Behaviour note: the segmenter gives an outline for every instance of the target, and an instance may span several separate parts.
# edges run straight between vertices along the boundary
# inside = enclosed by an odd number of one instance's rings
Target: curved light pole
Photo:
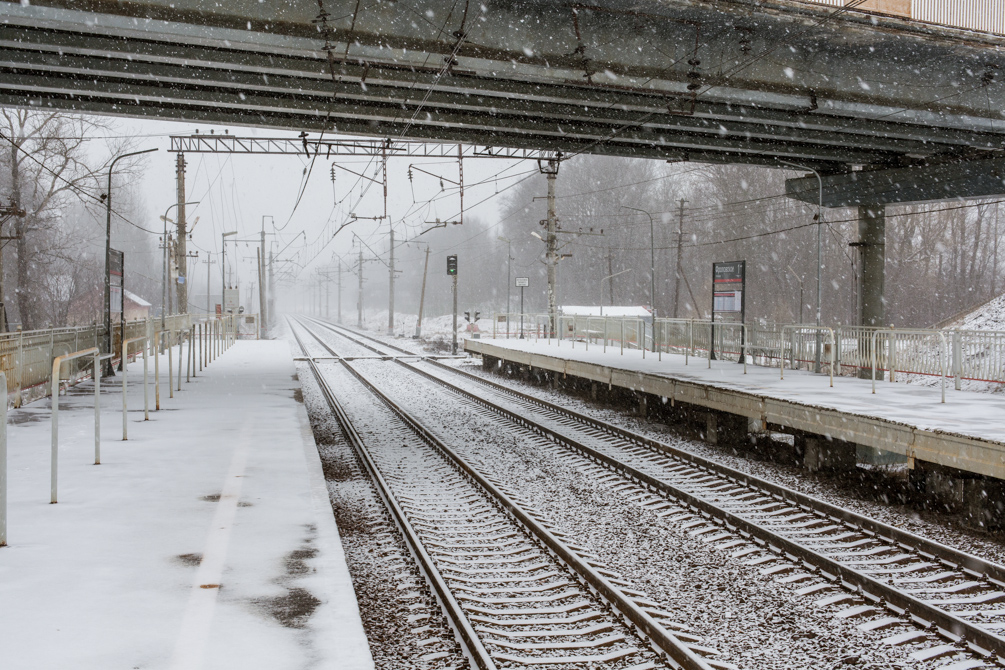
[[[179,203],[174,203],[166,209],[164,214],[161,218],[164,223],[163,234],[164,253],[163,256],[162,281],[162,312],[161,325],[162,331],[165,327],[165,317],[168,301],[167,297],[168,255],[167,225],[170,220],[167,216],[171,209],[179,206]],[[180,203],[184,206],[200,204],[199,200],[190,202]]]
[[[629,268],[602,278],[600,282],[600,316],[603,316],[603,297],[602,293],[603,287],[603,282],[612,279],[612,278],[632,271],[632,268]],[[613,295],[612,297],[612,306],[613,304]]]
[[[785,161],[778,161],[783,164],[795,168],[810,171],[815,175],[818,181],[819,188],[817,218],[817,285],[816,308],[816,324],[817,328],[815,355],[815,362],[814,371],[818,374],[821,370],[821,334],[819,330],[821,323],[821,304],[822,286],[821,279],[822,257],[821,247],[823,215],[822,210],[822,177],[815,169]]]
[[[654,324],[657,317],[657,311],[655,303],[655,265],[654,252],[655,248],[654,243],[654,225],[652,215],[646,211],[638,208],[626,206],[621,207],[646,214],[650,221],[651,245],[651,280],[650,301],[652,309]]]
[[[109,166],[106,196],[106,233],[105,256],[104,299],[104,322],[105,332],[104,343],[105,353],[111,353],[112,346],[111,323],[111,304],[110,281],[110,255],[112,184],[112,177],[114,165],[121,159],[129,157],[158,151],[158,148],[127,153],[116,157],[112,160]],[[105,376],[114,376],[110,357],[105,364]],[[123,292],[123,305],[125,297]]]

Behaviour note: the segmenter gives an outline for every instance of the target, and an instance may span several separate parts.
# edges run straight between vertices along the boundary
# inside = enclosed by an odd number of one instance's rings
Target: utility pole
[[[560,153],[554,158],[548,159],[546,163],[539,160],[539,171],[547,177],[547,236],[545,241],[547,246],[546,256],[548,287],[547,289],[550,331],[554,335],[557,331],[557,221],[555,210],[555,182],[560,164]]]
[[[457,315],[458,293],[458,259],[456,255],[451,255],[447,257],[447,274],[452,277],[452,298],[453,302],[452,333],[452,355],[457,355]]]
[[[394,288],[395,276],[395,256],[394,254],[395,242],[393,226],[390,226],[390,241],[389,264],[389,297],[388,320],[388,326],[387,335],[394,336],[394,296],[395,292]],[[386,192],[386,180],[385,182],[385,194]]]
[[[207,314],[211,314],[211,265],[215,263],[212,260],[212,252],[207,252],[207,259],[203,262],[207,264],[207,283],[206,310]]]
[[[431,250],[427,244],[422,285],[420,295],[420,304],[418,314],[418,318],[414,338],[417,339],[421,338],[421,329],[424,307],[424,297],[427,277],[430,252]]]
[[[267,332],[265,311],[266,307],[265,286],[264,248],[260,248],[256,250],[257,267],[259,291],[260,315],[260,319],[259,330],[261,339],[265,339],[265,333]],[[264,247],[264,232],[263,231],[262,242]]]
[[[342,323],[342,261],[340,257],[338,260],[338,282],[337,305],[337,323],[340,324]]]
[[[263,339],[268,330],[269,319],[267,297],[267,286],[265,281],[266,271],[265,264],[266,260],[265,251],[265,237],[264,220],[271,217],[265,214],[262,218],[262,224],[260,236],[259,268],[260,318],[260,329]]]
[[[177,156],[176,172],[178,213],[177,224],[176,255],[178,262],[177,295],[178,313],[186,313],[188,309],[187,270],[187,239],[188,235],[187,231],[185,189],[185,171],[186,165],[183,153],[179,152]]]
[[[268,272],[268,283],[269,287],[268,292],[268,302],[267,307],[270,315],[274,314],[275,304],[275,289],[273,269],[273,252],[269,251]]]
[[[363,253],[362,246],[359,253],[358,270],[358,307],[357,328],[363,328]]]
[[[679,222],[677,236],[677,242],[675,272],[674,297],[674,310],[673,315],[675,319],[678,318],[678,314],[679,288],[681,280],[682,249],[683,231],[683,224],[685,199],[680,199]]]

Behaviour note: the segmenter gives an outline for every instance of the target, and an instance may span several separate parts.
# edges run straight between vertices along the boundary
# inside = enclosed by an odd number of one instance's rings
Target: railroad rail
[[[888,644],[924,643],[932,634],[948,642],[916,651],[916,660],[930,660],[967,650],[975,657],[961,662],[960,668],[976,668],[989,661],[1005,666],[1005,639],[998,633],[1005,628],[1005,567],[716,463],[668,445],[435,361],[410,362],[398,357],[394,361],[453,392],[551,440],[555,444],[631,481],[640,491],[656,496],[654,502],[670,504],[659,512],[693,534],[732,551],[731,555],[794,587],[803,596],[817,595],[820,606],[846,606],[837,616],[863,618],[860,630],[890,633],[883,641]],[[334,333],[381,355],[404,350],[361,334],[318,321]]]
[[[346,360],[304,323],[289,323],[327,402],[371,478],[442,607],[472,665],[478,668],[559,666],[566,668],[604,667],[633,670],[673,667],[700,670],[736,667],[704,656],[716,654],[667,613],[651,607],[642,593],[630,589],[593,556],[548,527],[534,510],[523,507],[503,485],[477,470]],[[311,336],[337,363],[342,389],[356,381],[368,394],[342,394],[356,403],[361,395],[378,399],[377,429],[364,438],[319,362],[314,360],[298,329]]]

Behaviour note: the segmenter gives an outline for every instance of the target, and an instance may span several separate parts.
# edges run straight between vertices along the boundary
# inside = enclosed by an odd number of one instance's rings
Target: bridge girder
[[[897,167],[955,158],[988,158],[1005,150],[1005,39],[862,13],[781,0],[644,0],[631,6],[612,0],[593,5],[515,0],[464,3],[430,0],[419,11],[403,2],[377,2],[357,11],[357,2],[322,2],[330,16],[319,23],[317,0],[235,0],[212,4],[199,0],[33,0],[30,6],[0,0],[0,104],[50,107],[100,113],[368,135],[685,160],[778,165],[779,160],[801,163],[829,173],[846,172],[854,165]],[[327,24],[332,67],[324,50]]]

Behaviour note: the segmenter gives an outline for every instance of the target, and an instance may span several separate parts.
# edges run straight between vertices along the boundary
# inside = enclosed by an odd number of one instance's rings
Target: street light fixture
[[[507,243],[507,305],[506,309],[507,319],[507,333],[509,330],[510,297],[511,293],[511,263],[512,259],[511,250],[511,240],[503,236],[497,236],[497,240]]]
[[[655,265],[654,252],[655,248],[654,243],[654,224],[652,215],[646,211],[638,208],[626,206],[621,207],[646,214],[650,221],[651,253],[651,280],[650,301],[652,309],[654,324],[657,317],[657,313],[655,301]]]
[[[600,284],[600,299],[599,303],[600,307],[600,316],[603,316],[603,282],[612,279],[612,278],[632,271],[633,268],[630,268],[607,276],[601,279]],[[612,307],[613,305],[613,295],[612,297]]]
[[[239,231],[230,231],[221,233],[221,274],[222,278],[221,299],[221,310],[224,309],[225,302],[226,280],[225,246],[227,237],[237,235]]]
[[[112,177],[114,165],[120,160],[129,157],[159,151],[155,148],[118,155],[112,160],[109,166],[106,197],[106,228],[104,294],[104,321],[105,333],[104,342],[105,353],[111,353],[112,346],[111,321],[110,262],[111,253],[110,240],[111,235],[112,187]],[[114,374],[110,358],[105,362],[105,375],[110,376]],[[125,298],[123,293],[123,302]]]
[[[166,209],[164,214],[161,218],[164,223],[163,242],[164,247],[162,277],[162,311],[161,325],[162,331],[165,327],[165,316],[167,308],[168,298],[167,280],[168,274],[168,250],[167,227],[168,222],[175,223],[167,217],[170,210],[179,206],[179,203],[173,203]],[[186,206],[199,204],[200,201],[180,203]]]

